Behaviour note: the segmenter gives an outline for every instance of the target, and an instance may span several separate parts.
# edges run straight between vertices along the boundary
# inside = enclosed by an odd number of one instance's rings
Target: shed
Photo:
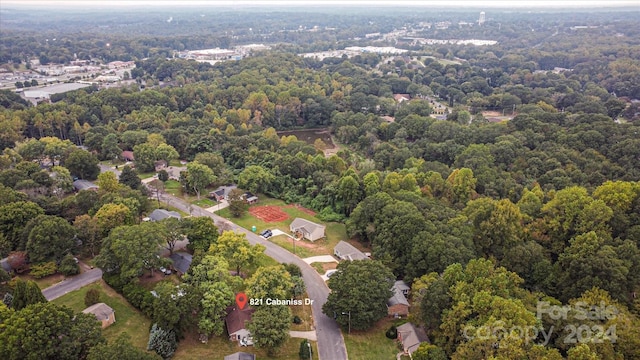
[[[81,311],[86,314],[92,314],[96,316],[97,320],[101,321],[102,325],[102,328],[106,328],[112,324],[116,321],[115,316],[115,311],[110,307],[104,303],[97,303]]]
[[[73,186],[76,191],[87,190],[97,190],[98,186],[91,182],[87,180],[78,179],[80,180],[76,180],[73,182]]]
[[[242,310],[235,306],[227,309],[227,315],[225,318],[225,324],[231,341],[237,341],[242,345],[253,345],[252,337],[249,331],[246,327],[246,324],[251,321],[252,315],[255,310],[247,306]]]
[[[225,356],[223,360],[256,360],[256,356],[253,354],[242,352],[236,352],[236,353],[229,355]]]
[[[417,328],[411,323],[406,323],[397,327],[398,339],[401,343],[405,354],[409,355],[411,357],[413,353],[418,349],[419,345],[423,342],[428,342],[428,338],[423,329]]]
[[[369,257],[349,243],[344,241],[340,241],[334,248],[334,255],[341,260],[350,260],[348,261],[357,260],[365,260],[369,259]]]
[[[170,211],[163,209],[156,209],[149,215],[149,219],[152,221],[160,221],[171,217],[179,219],[181,219],[181,215],[178,213],[174,211]]]
[[[299,218],[295,218],[290,225],[290,231],[298,236],[300,236],[313,242],[324,237],[325,237],[325,226],[310,221],[305,219]]]

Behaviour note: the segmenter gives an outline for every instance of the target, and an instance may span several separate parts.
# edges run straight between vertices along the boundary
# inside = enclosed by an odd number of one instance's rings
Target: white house
[[[295,237],[300,236],[313,242],[324,237],[325,237],[325,226],[323,225],[317,224],[308,220],[300,218],[295,218],[290,225],[290,231],[297,236]]]

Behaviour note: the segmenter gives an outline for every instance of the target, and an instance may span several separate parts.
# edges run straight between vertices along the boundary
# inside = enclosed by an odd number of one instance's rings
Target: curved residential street
[[[62,281],[47,288],[42,290],[43,294],[48,301],[50,301],[62,296],[72,291],[76,290],[101,279],[103,274],[102,270],[98,268],[94,268],[78,275],[66,278]]]
[[[312,308],[318,344],[319,359],[326,360],[344,360],[348,358],[342,334],[336,322],[322,313],[322,307],[327,300],[329,290],[321,276],[311,266],[295,255],[275,244],[268,241],[254,233],[222,217],[207,211],[196,205],[191,205],[191,216],[207,216],[213,219],[216,225],[222,224],[229,230],[244,233],[251,244],[259,243],[266,247],[265,254],[281,263],[292,263],[298,265],[301,269],[309,298],[313,300]],[[183,200],[167,194],[163,194],[160,199],[164,202],[182,211],[189,213],[189,204]]]

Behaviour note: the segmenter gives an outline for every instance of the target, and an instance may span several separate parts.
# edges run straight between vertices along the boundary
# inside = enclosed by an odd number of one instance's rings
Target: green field
[[[103,330],[103,334],[106,339],[113,342],[121,333],[127,333],[127,339],[135,346],[144,350],[147,346],[151,321],[132,306],[119,294],[101,280],[98,282],[84,287],[78,290],[69,293],[51,302],[60,305],[64,305],[78,312],[80,312],[86,308],[84,301],[85,294],[91,289],[97,289],[101,292],[100,301],[105,303],[115,310],[116,318],[116,322],[107,328]]]
[[[376,325],[366,332],[352,330],[351,335],[346,331],[342,331],[347,349],[349,360],[387,360],[396,359],[396,354],[401,352],[397,342],[386,337],[385,333],[390,326],[395,323],[393,319],[386,318],[379,321]]]
[[[345,224],[331,222],[327,223],[321,221],[314,216],[310,215],[295,207],[288,207],[284,201],[271,198],[261,195],[258,204],[251,206],[260,206],[271,205],[280,207],[282,211],[288,214],[289,218],[282,222],[267,223],[254,217],[248,212],[240,217],[233,217],[228,208],[223,209],[217,212],[217,214],[230,220],[247,229],[251,229],[255,225],[258,233],[266,229],[279,229],[286,233],[289,233],[289,224],[297,217],[303,218],[318,223],[326,225],[326,238],[312,243],[307,240],[296,242],[296,256],[305,257],[320,255],[329,255],[333,254],[333,249],[338,242],[347,238],[346,229]],[[283,247],[293,253],[293,245],[290,238],[280,236],[274,238],[273,242]]]

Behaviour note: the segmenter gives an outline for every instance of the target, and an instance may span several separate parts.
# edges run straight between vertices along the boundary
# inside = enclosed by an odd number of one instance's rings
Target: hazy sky
[[[640,0],[541,0],[537,1],[517,0],[207,0],[183,0],[179,1],[173,0],[0,0],[0,8],[10,5],[35,6],[43,7],[54,6],[69,6],[81,8],[94,7],[137,6],[163,6],[167,7],[188,6],[232,6],[236,7],[243,6],[283,5],[291,6],[324,5],[334,6],[338,5],[389,6],[421,6],[489,8],[493,7],[514,8],[556,8],[561,7],[582,8],[632,6],[640,9]]]

